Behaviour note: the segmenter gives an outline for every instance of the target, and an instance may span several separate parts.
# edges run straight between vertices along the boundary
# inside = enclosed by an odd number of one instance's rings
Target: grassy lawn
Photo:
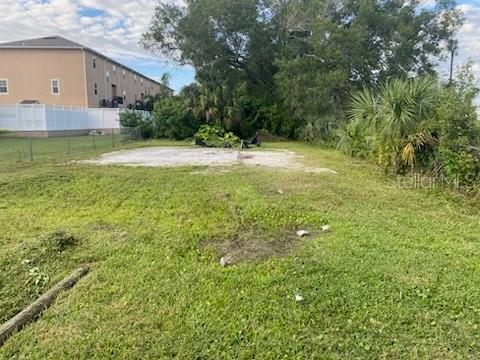
[[[130,138],[127,135],[116,134],[112,135],[95,136],[89,135],[65,137],[37,138],[32,138],[31,144],[34,161],[57,160],[64,159],[98,151],[103,152],[119,147],[124,147]],[[30,161],[30,140],[27,138],[18,138],[14,137],[0,136],[0,162],[4,163],[25,162]]]
[[[213,359],[372,358],[478,358],[480,351],[480,264],[479,206],[458,195],[429,190],[394,189],[373,165],[345,157],[340,153],[295,143],[272,145],[302,153],[307,165],[336,169],[340,175],[273,170],[238,166],[227,172],[198,172],[199,168],[186,167],[173,169],[98,167],[50,161],[0,166],[0,320],[6,320],[80,264],[93,263],[93,271],[72,290],[63,294],[42,317],[9,340],[0,350],[0,358],[66,359],[209,358]],[[79,243],[60,253],[45,249],[42,238],[60,228],[75,235]],[[236,253],[235,266],[220,268],[219,257],[229,252]],[[309,229],[314,235],[301,241],[291,235],[298,229]],[[319,234],[319,228],[330,223],[331,234]],[[294,301],[296,292],[305,297],[303,302]]]

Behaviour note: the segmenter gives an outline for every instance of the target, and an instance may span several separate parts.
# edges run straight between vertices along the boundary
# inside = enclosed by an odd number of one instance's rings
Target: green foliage
[[[156,131],[151,117],[146,118],[139,113],[133,110],[128,110],[120,113],[120,125],[125,128],[140,128],[143,139],[149,139],[154,137]]]
[[[296,138],[308,143],[318,141],[327,142],[332,139],[332,134],[331,127],[336,121],[335,116],[324,116],[324,117],[310,121],[305,125],[297,129]]]
[[[200,122],[214,123],[243,137],[248,137],[263,127],[278,135],[291,137],[302,133],[307,140],[313,136],[318,140],[331,139],[338,130],[344,127],[345,110],[351,92],[378,84],[392,78],[404,78],[414,75],[433,74],[436,61],[451,53],[455,35],[462,21],[461,14],[451,0],[440,0],[437,7],[421,7],[420,3],[391,0],[383,1],[344,1],[338,6],[318,0],[309,1],[217,0],[198,0],[176,5],[159,1],[148,32],[144,35],[143,42],[145,47],[181,63],[191,65],[196,69],[197,83],[181,91],[188,107]],[[400,114],[400,122],[408,118],[408,107],[404,104],[404,114]],[[322,120],[329,117],[335,121],[326,123]],[[400,123],[392,118],[392,127]],[[402,101],[398,98],[390,101]]]
[[[239,144],[241,140],[237,136],[230,132],[225,131],[225,129],[215,125],[202,125],[198,131],[194,137],[202,141],[209,147],[215,147],[234,146]]]
[[[418,153],[428,151],[436,145],[436,140],[427,123],[433,115],[435,106],[438,100],[438,86],[435,80],[428,78],[410,80],[396,80],[388,81],[379,88],[378,93],[366,89],[353,96],[349,113],[351,121],[347,126],[342,143],[343,148],[352,154],[370,152],[369,156],[376,156],[378,163],[395,172],[399,172],[407,167],[414,168]]]
[[[442,92],[435,114],[435,125],[439,140],[439,158],[437,162],[437,172],[442,172],[447,176],[456,180],[464,187],[471,188],[473,183],[478,182],[480,167],[480,153],[476,150],[480,145],[480,128],[477,115],[477,110],[474,104],[475,98],[478,92],[474,79],[471,75],[471,65],[467,64],[461,71],[458,81],[454,85],[447,88]]]
[[[244,138],[250,138],[259,130],[263,128],[267,129],[273,133],[280,134],[291,138],[298,125],[285,115],[285,113],[278,105],[269,105],[265,103],[258,97],[253,96],[249,93],[247,84],[244,82],[235,86],[232,93],[227,94],[225,88],[215,89],[209,89],[205,86],[198,84],[192,84],[183,88],[179,96],[184,102],[193,115],[203,123],[208,123],[215,124]]]
[[[153,116],[156,126],[158,132],[158,136],[176,140],[184,140],[192,137],[198,129],[200,125],[198,120],[187,107],[185,103],[181,98],[175,97],[171,97],[158,101],[155,105]]]
[[[446,177],[447,180],[456,187],[469,191],[475,191],[480,169],[480,162],[478,157],[475,157],[471,154],[465,151],[455,152],[447,148],[441,148],[439,152],[439,156],[441,167],[441,174]]]
[[[347,0],[337,4],[316,0],[309,1],[215,0],[197,0],[180,5],[159,2],[149,30],[144,36],[144,46],[177,61],[194,65],[198,82],[185,88],[180,96],[189,111],[201,123],[215,124],[244,138],[251,136],[260,129],[266,129],[272,133],[309,142],[321,141],[327,143],[340,136],[339,147],[352,155],[374,158],[388,172],[400,173],[412,170],[441,168],[440,151],[448,155],[448,149],[459,154],[478,144],[478,137],[473,120],[472,102],[475,92],[467,71],[460,74],[458,82],[449,84],[456,88],[448,99],[448,89],[441,88],[435,78],[435,66],[438,61],[455,56],[457,45],[456,35],[463,22],[463,15],[453,0],[439,0],[434,7],[425,7],[416,1],[365,1]]]
[[[350,122],[345,128],[339,147],[351,155],[376,158],[378,163],[384,167],[386,171],[400,172],[417,169],[446,177],[459,188],[471,188],[477,180],[480,169],[480,158],[477,149],[480,142],[480,133],[474,101],[477,90],[467,68],[463,70],[456,84],[442,88],[431,78],[408,80],[395,80],[387,82],[376,91],[364,90],[352,97],[350,111]]]
[[[139,127],[142,122],[143,118],[138,112],[131,110],[126,110],[128,111],[121,112],[120,115],[120,125],[123,127],[129,127],[133,128],[135,127]]]
[[[285,110],[279,105],[276,104],[268,106],[263,106],[258,109],[256,116],[257,121],[257,125],[262,129],[266,129],[269,133],[278,135],[283,137],[292,139],[295,138],[295,132],[301,125],[300,121],[293,116],[289,116]]]

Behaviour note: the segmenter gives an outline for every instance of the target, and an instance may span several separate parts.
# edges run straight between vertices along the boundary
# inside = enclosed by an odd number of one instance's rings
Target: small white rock
[[[296,293],[295,296],[295,301],[298,302],[302,302],[304,299],[302,295],[298,293]]]
[[[227,257],[222,257],[220,260],[220,264],[222,267],[226,267],[232,264],[231,258],[226,256]]]
[[[321,231],[324,232],[330,232],[331,230],[331,226],[329,225],[324,225],[323,227],[322,225]]]
[[[298,232],[296,233],[298,237],[304,237],[309,235],[311,234],[307,231],[303,230],[298,230],[300,231],[296,231]]]
[[[278,194],[283,195],[284,194],[283,190],[279,189],[278,191],[277,189]]]

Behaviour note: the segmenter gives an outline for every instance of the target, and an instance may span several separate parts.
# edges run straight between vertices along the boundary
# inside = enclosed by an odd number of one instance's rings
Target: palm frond
[[[415,164],[416,158],[415,148],[413,144],[409,142],[404,147],[401,154],[402,160],[404,164],[413,168]]]
[[[377,110],[378,106],[377,99],[373,92],[367,89],[364,89],[358,93],[353,96],[348,114],[352,122],[356,122],[358,126],[362,128],[375,127],[377,120]]]

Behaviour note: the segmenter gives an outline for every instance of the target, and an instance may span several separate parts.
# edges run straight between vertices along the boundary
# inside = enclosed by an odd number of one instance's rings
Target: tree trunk
[[[453,81],[453,76],[454,60],[456,48],[453,46],[452,45],[451,54],[450,68],[449,85],[451,85]]]

